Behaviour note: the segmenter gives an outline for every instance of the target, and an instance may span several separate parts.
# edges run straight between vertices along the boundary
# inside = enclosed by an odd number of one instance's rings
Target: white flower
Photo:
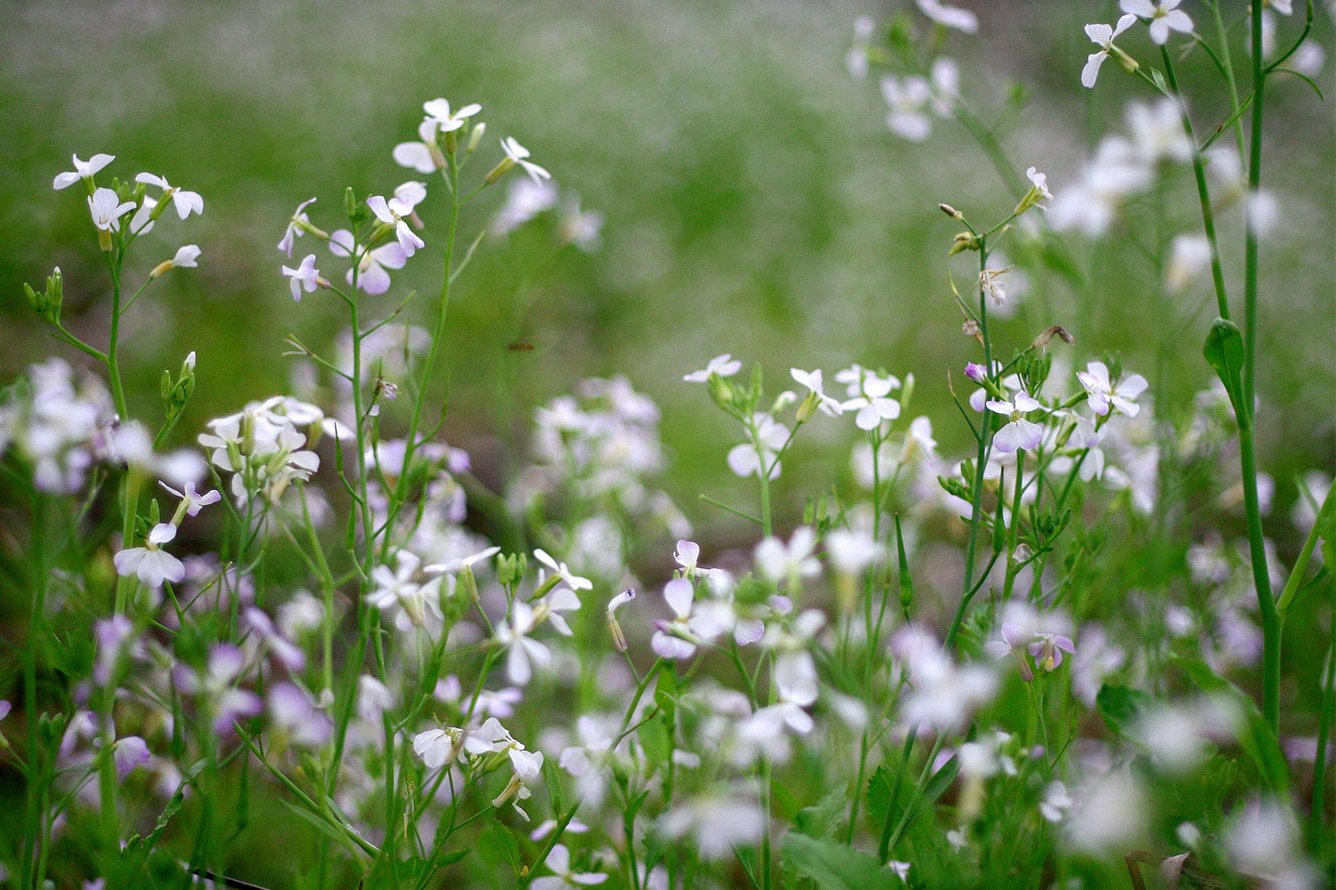
[[[689,626],[694,600],[694,588],[691,581],[685,578],[676,578],[665,584],[664,597],[675,617],[669,622],[660,621],[651,641],[652,649],[663,658],[678,659],[689,658],[694,654],[697,646],[696,639]]]
[[[933,97],[932,87],[924,78],[917,76],[900,78],[887,74],[880,81],[882,96],[889,108],[886,120],[888,128],[894,133],[913,142],[924,142],[931,133],[931,120],[924,110]]]
[[[185,570],[180,560],[160,548],[164,544],[174,539],[177,529],[172,523],[158,523],[150,532],[143,547],[125,549],[115,554],[114,563],[118,573],[126,577],[137,576],[146,586],[156,589],[166,581],[176,584],[184,578]]]
[[[1209,240],[1203,235],[1185,235],[1176,236],[1172,243],[1169,263],[1165,275],[1165,287],[1168,292],[1176,294],[1182,292],[1194,278],[1206,270],[1211,263],[1211,252]]]
[[[115,157],[108,154],[100,153],[94,155],[86,162],[80,160],[77,155],[73,155],[72,159],[75,171],[59,173],[54,179],[52,187],[56,190],[61,190],[81,180],[91,180],[94,175],[113,161]]]
[[[814,577],[820,572],[820,565],[814,556],[816,537],[815,531],[807,526],[800,526],[793,533],[787,546],[776,537],[766,537],[755,548],[754,559],[757,569],[763,577],[775,582],[786,581],[792,582],[799,578]]]
[[[202,214],[203,206],[202,196],[195,192],[182,190],[172,186],[165,178],[147,173],[142,173],[136,176],[136,182],[156,186],[162,189],[161,199],[170,198],[180,219],[185,220],[191,213]]]
[[[119,229],[119,218],[136,207],[133,202],[119,202],[116,192],[108,188],[100,187],[87,199],[93,222],[99,230],[110,232]]]
[[[309,223],[309,219],[304,209],[318,200],[314,197],[299,204],[290,218],[282,238],[276,247],[290,258],[295,239],[301,237],[304,233],[301,223]]]
[[[1073,801],[1068,792],[1065,785],[1060,781],[1053,781],[1046,787],[1044,796],[1039,805],[1042,816],[1049,822],[1056,823],[1061,822],[1066,813],[1073,806]]]
[[[1149,31],[1152,41],[1159,45],[1164,45],[1169,38],[1170,30],[1186,33],[1191,33],[1193,26],[1191,19],[1185,12],[1177,9],[1182,0],[1121,0],[1120,7],[1123,12],[1150,20]]]
[[[732,359],[731,354],[723,354],[710,359],[705,369],[692,372],[683,376],[683,380],[687,382],[706,382],[712,374],[721,377],[730,377],[736,375],[742,367],[741,361]]]
[[[1049,210],[1048,220],[1060,232],[1075,228],[1091,238],[1104,234],[1124,199],[1146,187],[1151,181],[1152,171],[1144,162],[1132,143],[1120,136],[1109,136],[1102,142],[1082,174],[1081,182],[1058,193]]]
[[[1101,48],[1098,52],[1090,54],[1081,74],[1082,85],[1087,88],[1094,88],[1100,67],[1108,56],[1116,52],[1122,52],[1114,47],[1113,40],[1133,25],[1137,20],[1136,15],[1122,15],[1114,27],[1103,24],[1087,24],[1084,29],[1090,40]]]
[[[833,568],[840,574],[850,576],[858,576],[867,568],[882,558],[885,549],[883,545],[873,539],[866,530],[837,529],[828,533],[825,540],[827,555]]]
[[[940,0],[916,0],[916,4],[921,12],[930,19],[944,27],[954,29],[969,34],[976,34],[978,27],[978,18],[973,12],[963,8],[944,5]]]
[[[376,587],[367,600],[369,604],[395,616],[396,627],[405,633],[415,628],[434,631],[444,619],[440,604],[440,577],[421,583],[414,581],[420,564],[419,557],[405,549],[397,553],[397,570],[392,570],[388,565],[380,565],[373,568],[372,579]]]
[[[735,845],[748,846],[755,844],[766,829],[765,819],[751,792],[740,787],[721,787],[703,796],[676,803],[662,819],[661,830],[668,838],[676,839],[692,833],[696,850],[704,860],[717,860],[731,855]]]
[[[423,108],[427,115],[427,121],[431,122],[441,132],[451,132],[462,128],[466,120],[482,111],[482,105],[474,103],[466,105],[452,112],[448,101],[442,97],[424,103]]]
[[[561,890],[561,888],[576,886],[589,886],[601,884],[608,879],[608,875],[603,873],[571,871],[569,850],[563,845],[555,844],[543,864],[548,869],[554,872],[555,876],[545,876],[534,879],[529,886],[534,890]]]
[[[392,157],[399,165],[413,169],[418,173],[431,174],[445,166],[445,161],[436,142],[438,121],[428,116],[420,124],[418,130],[421,141],[398,143],[392,151]]]
[[[508,160],[512,165],[517,164],[523,168],[533,182],[537,183],[541,180],[551,179],[551,174],[544,168],[526,159],[531,156],[529,150],[520,144],[512,137],[505,137],[500,141]]]
[[[411,257],[419,249],[425,246],[425,242],[413,232],[406,219],[413,214],[415,204],[396,195],[388,200],[383,196],[375,195],[368,198],[367,203],[378,219],[384,224],[394,228],[397,241],[406,257]]]
[[[1126,111],[1126,119],[1134,144],[1142,162],[1148,165],[1153,165],[1164,159],[1180,163],[1190,162],[1193,152],[1193,146],[1183,127],[1181,106],[1174,100],[1167,98],[1152,104],[1134,102],[1129,104]]]
[[[869,16],[858,16],[854,22],[854,36],[852,44],[845,57],[846,70],[855,81],[861,81],[867,76],[869,65],[869,59],[868,55],[872,38],[875,31],[875,21]]]
[[[1077,376],[1086,391],[1089,405],[1096,414],[1103,416],[1109,413],[1110,405],[1127,417],[1136,417],[1141,407],[1134,400],[1148,388],[1148,382],[1140,374],[1135,374],[1120,381],[1116,387],[1111,383],[1108,368],[1103,362],[1093,361],[1088,363],[1086,372],[1077,372]]]
[[[436,769],[454,760],[459,750],[456,744],[457,736],[452,736],[447,730],[435,729],[416,734],[413,740],[413,750],[421,758],[428,769]]]
[[[315,254],[308,254],[296,269],[283,265],[281,268],[282,274],[290,278],[290,286],[294,301],[300,302],[303,290],[308,293],[312,292],[317,289],[320,275],[319,270],[315,268]]]
[[[516,742],[507,752],[514,770],[513,777],[499,796],[492,801],[493,807],[499,807],[511,799],[517,812],[527,821],[528,815],[519,807],[519,802],[532,796],[527,786],[539,778],[544,760],[544,755],[540,752],[529,752]]]
[[[1024,392],[1018,392],[1010,401],[990,399],[985,404],[989,410],[1009,418],[1009,422],[1002,427],[994,436],[994,445],[998,451],[1005,453],[1013,452],[1019,449],[1030,450],[1037,448],[1043,437],[1043,426],[1026,419],[1025,414],[1043,408],[1038,402]]]

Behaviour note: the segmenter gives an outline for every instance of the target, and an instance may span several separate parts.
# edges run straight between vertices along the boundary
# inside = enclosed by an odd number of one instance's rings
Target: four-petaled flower
[[[991,399],[986,402],[986,408],[1011,419],[994,436],[994,445],[999,452],[1007,453],[1016,451],[1020,449],[1033,450],[1039,445],[1043,437],[1043,426],[1026,419],[1025,414],[1042,408],[1040,403],[1021,390],[1009,401]]]
[[[181,581],[185,574],[184,566],[180,560],[159,547],[173,540],[177,531],[176,525],[169,523],[158,523],[149,533],[145,541],[145,546],[125,549],[115,555],[114,564],[119,574],[126,577],[135,576],[148,587],[156,589],[166,580],[174,584]]]
[[[413,214],[416,201],[406,200],[397,194],[388,200],[384,196],[376,195],[368,198],[367,203],[378,219],[384,224],[394,228],[396,238],[406,257],[410,257],[419,249],[425,246],[425,242],[413,232],[405,218]],[[405,189],[404,194],[416,197],[415,190]]]
[[[1090,54],[1081,74],[1081,84],[1087,88],[1094,88],[1100,68],[1107,57],[1122,52],[1112,45],[1114,39],[1133,25],[1137,20],[1136,15],[1122,15],[1114,27],[1104,24],[1087,24],[1084,29],[1091,41],[1102,48],[1098,52]]]
[[[798,410],[797,418],[799,423],[805,422],[815,409],[829,416],[837,416],[843,412],[843,405],[836,399],[823,393],[823,372],[819,369],[808,372],[797,368],[791,368],[791,377],[808,391]]]
[[[358,288],[371,295],[379,295],[388,291],[391,281],[388,269],[402,269],[409,258],[398,242],[386,244],[368,251],[363,247],[358,258],[358,274],[354,276],[354,270],[350,268],[346,276],[349,283],[353,282],[355,277]],[[331,252],[340,257],[352,257],[354,248],[354,239],[351,231],[340,229],[331,233],[329,243]]]
[[[305,257],[297,268],[291,268],[285,265],[281,266],[282,274],[290,278],[291,291],[294,301],[300,302],[303,290],[308,293],[317,290],[320,272],[315,266],[315,254],[310,254]]]
[[[54,190],[61,190],[81,180],[91,180],[94,175],[114,160],[114,156],[103,153],[93,155],[87,162],[80,160],[77,155],[73,155],[72,159],[75,169],[74,171],[60,173],[54,178],[53,185]]]

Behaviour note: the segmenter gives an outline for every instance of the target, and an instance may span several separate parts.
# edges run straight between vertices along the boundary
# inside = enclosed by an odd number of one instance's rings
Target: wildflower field
[[[706,2],[232,4],[125,2],[16,4],[0,37],[1,154],[0,353],[0,886],[22,888],[881,888],[1318,888],[1336,885],[1336,609],[1336,276],[1336,118],[1330,108],[1334,4],[1297,0]]]

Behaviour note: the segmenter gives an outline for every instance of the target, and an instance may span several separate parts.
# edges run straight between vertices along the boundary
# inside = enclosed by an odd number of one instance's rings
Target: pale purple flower
[[[397,241],[406,256],[410,257],[419,249],[425,246],[425,242],[413,232],[406,219],[413,214],[415,204],[396,196],[387,200],[384,196],[375,195],[368,198],[367,203],[377,218],[384,224],[394,229]]]
[[[290,681],[283,681],[270,688],[268,696],[268,710],[272,728],[282,731],[292,743],[301,747],[318,748],[329,742],[333,732],[333,725],[329,717],[318,709],[308,693]]]
[[[388,291],[391,281],[388,269],[397,270],[403,268],[408,258],[402,247],[397,243],[388,243],[369,251],[363,249],[358,261],[357,287],[370,295],[379,295]],[[330,234],[330,249],[336,256],[349,257],[353,256],[354,241],[351,231],[340,229]],[[354,280],[354,272],[350,268],[346,276],[350,285]]]
[[[73,155],[72,159],[75,170],[58,174],[54,179],[52,187],[56,190],[61,190],[81,180],[91,180],[94,175],[113,161],[115,157],[108,154],[100,153],[94,155],[86,162],[80,160],[77,155]]]
[[[690,630],[690,622],[694,600],[694,588],[691,581],[685,578],[676,578],[665,584],[664,597],[674,615],[673,620],[657,622],[658,629],[652,637],[651,648],[663,658],[678,659],[689,658],[696,652],[697,638]]]
[[[1101,361],[1093,361],[1088,363],[1086,372],[1077,372],[1077,377],[1086,391],[1089,405],[1096,414],[1103,416],[1108,414],[1111,406],[1119,412],[1128,417],[1136,417],[1141,407],[1134,401],[1148,388],[1148,383],[1142,375],[1135,374],[1122,380],[1116,386],[1111,383],[1108,367]]]
[[[304,209],[318,200],[314,197],[300,203],[290,218],[285,230],[284,235],[276,247],[287,256],[291,257],[295,239],[303,236],[304,230],[301,224],[310,222]]]
[[[139,736],[129,736],[115,740],[112,751],[115,769],[118,779],[122,781],[135,769],[149,763],[151,758],[147,743]]]
[[[303,290],[307,293],[317,290],[320,273],[315,266],[316,258],[314,254],[308,254],[296,269],[283,265],[281,268],[282,274],[289,277],[291,291],[294,301],[300,302]]]

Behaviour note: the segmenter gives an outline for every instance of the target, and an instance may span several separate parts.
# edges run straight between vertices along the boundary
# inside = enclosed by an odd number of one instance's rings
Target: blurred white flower
[[[572,872],[569,851],[563,844],[555,844],[542,865],[553,872],[555,876],[544,876],[533,879],[529,886],[534,890],[559,890],[566,887],[589,886],[603,884],[608,878],[607,874],[595,872]]]
[[[501,144],[506,155],[506,161],[509,161],[511,166],[518,164],[535,184],[551,178],[551,174],[544,168],[528,160],[530,156],[529,150],[520,144],[512,137],[506,137],[501,140]]]
[[[871,41],[875,31],[875,21],[869,16],[858,16],[854,22],[854,35],[852,44],[845,57],[845,63],[847,71],[854,80],[861,81],[866,78],[869,67],[869,52]]]
[[[886,119],[887,126],[895,134],[914,142],[924,142],[931,134],[932,123],[925,109],[933,97],[933,91],[928,81],[919,76],[897,77],[893,75],[884,75],[880,82],[881,93],[889,109]]]
[[[1189,283],[1209,267],[1211,260],[1211,251],[1208,239],[1203,235],[1185,235],[1176,236],[1172,243],[1169,262],[1165,275],[1165,289],[1172,294],[1178,294],[1185,290]]]
[[[1158,45],[1165,45],[1172,31],[1191,33],[1193,26],[1190,16],[1177,8],[1182,0],[1126,0],[1121,0],[1120,7],[1123,12],[1149,20],[1149,31],[1151,39]]]
[[[707,382],[711,375],[716,375],[720,377],[730,377],[736,375],[740,370],[743,364],[738,360],[734,360],[730,354],[725,353],[714,357],[707,364],[706,368],[683,375],[683,380],[687,382]]]
[[[915,0],[919,10],[926,16],[940,25],[969,34],[975,34],[978,29],[978,18],[972,11],[959,7],[949,6],[938,0]]]
[[[300,203],[290,218],[283,235],[276,248],[291,258],[295,239],[303,236],[305,232],[301,224],[309,224],[309,218],[304,209],[318,200],[314,197]]]

